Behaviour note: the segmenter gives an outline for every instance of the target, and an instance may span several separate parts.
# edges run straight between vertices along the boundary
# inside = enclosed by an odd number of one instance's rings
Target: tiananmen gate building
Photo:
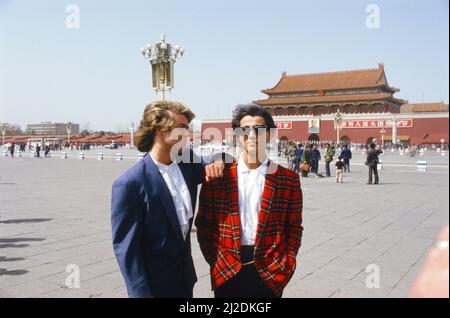
[[[379,64],[377,68],[372,69],[297,75],[288,75],[284,72],[273,88],[261,90],[267,95],[266,99],[253,101],[257,104],[265,108],[274,116],[278,129],[278,136],[280,140],[311,141],[317,142],[324,141],[336,141],[337,137],[335,126],[335,113],[342,112],[342,119],[340,133],[340,142],[349,143],[367,143],[374,139],[388,143],[417,144],[440,144],[443,138],[448,143],[449,116],[447,103],[433,103],[411,104],[394,96],[400,90],[389,85],[383,64]],[[202,136],[204,140],[208,140],[209,128],[219,129],[225,140],[232,140],[231,119],[224,120],[202,120]]]

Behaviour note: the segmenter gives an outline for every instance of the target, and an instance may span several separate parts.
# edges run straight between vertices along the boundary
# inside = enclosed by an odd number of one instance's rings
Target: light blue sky
[[[150,88],[150,67],[138,51],[144,44],[158,42],[161,33],[166,33],[168,42],[182,45],[186,50],[185,56],[176,63],[175,73],[176,88],[168,98],[184,101],[194,110],[198,119],[215,118],[229,118],[234,105],[265,97],[260,90],[274,85],[279,79],[282,71],[295,74],[377,67],[378,62],[384,63],[390,85],[402,89],[396,96],[414,102],[448,101],[449,91],[449,11],[448,0],[390,0],[376,1],[348,0],[336,1],[264,0],[190,1],[174,0],[170,1],[52,0],[29,1],[21,0],[0,0],[0,121],[18,123],[24,128],[26,123],[44,121],[64,122],[70,120],[85,125],[88,121],[93,130],[114,129],[118,124],[125,125],[131,121],[138,122],[147,103],[158,98]],[[72,3],[80,6],[80,29],[65,28],[65,6]],[[373,3],[380,7],[380,29],[366,28],[366,6]]]

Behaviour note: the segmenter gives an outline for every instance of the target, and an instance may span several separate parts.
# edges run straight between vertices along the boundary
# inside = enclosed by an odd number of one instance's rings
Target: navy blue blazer
[[[189,231],[184,241],[172,197],[163,178],[151,157],[147,154],[144,158],[128,170],[113,183],[112,190],[111,222],[112,226],[113,248],[130,297],[134,298],[152,296],[160,298],[191,298],[197,278],[191,253],[190,233],[192,225],[192,219]],[[195,209],[197,198],[197,188],[204,178],[204,163],[179,163],[179,167],[189,189],[193,208]]]

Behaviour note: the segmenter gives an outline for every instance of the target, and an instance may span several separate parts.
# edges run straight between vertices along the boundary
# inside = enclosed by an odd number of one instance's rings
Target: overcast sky
[[[190,1],[174,0],[170,1],[52,0],[29,1],[21,0],[0,0],[0,122],[18,123],[24,128],[27,123],[44,121],[65,122],[70,120],[97,130],[110,130],[139,121],[146,104],[159,98],[151,89],[150,66],[138,52],[143,45],[159,41],[160,33],[166,33],[168,42],[182,45],[186,50],[185,56],[175,64],[175,90],[167,97],[187,103],[197,115],[197,119],[228,118],[235,105],[266,97],[259,90],[274,86],[284,70],[289,74],[297,74],[369,68],[376,68],[379,63],[384,63],[389,84],[402,90],[395,96],[414,102],[448,102],[449,72],[449,15],[448,0],[396,0],[374,1],[350,0],[336,1],[264,0]],[[365,12],[369,4],[376,4],[380,11],[379,28],[369,28],[366,22],[368,16],[374,14]],[[68,28],[66,23],[73,12],[65,12],[68,4],[76,4],[79,9],[79,28]]]

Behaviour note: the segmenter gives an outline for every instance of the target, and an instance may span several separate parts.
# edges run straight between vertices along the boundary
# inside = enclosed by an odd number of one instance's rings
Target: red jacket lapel
[[[276,164],[269,159],[269,165],[267,170],[261,202],[258,222],[257,233],[256,237],[255,246],[259,246],[259,241],[262,239],[264,230],[267,220],[267,218],[271,210],[271,207],[277,183],[277,173],[278,169]]]
[[[233,230],[233,244],[235,249],[239,253],[241,247],[240,232],[240,218],[239,201],[238,182],[237,163],[236,161],[230,164],[228,172],[228,189],[227,187],[230,212],[230,225]]]

